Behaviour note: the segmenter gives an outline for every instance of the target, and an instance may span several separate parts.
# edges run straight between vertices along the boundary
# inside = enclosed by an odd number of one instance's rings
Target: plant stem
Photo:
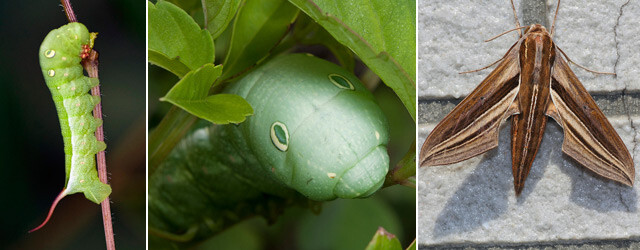
[[[113,230],[109,197],[105,198],[101,203],[106,244],[108,250],[115,250]],[[98,79],[98,52],[92,49],[90,56],[82,61],[82,63],[89,76],[89,77]],[[97,153],[97,159],[98,173],[100,181],[108,185],[105,151],[101,151]],[[93,116],[97,119],[102,119],[101,103],[98,103],[93,110]],[[103,127],[101,124],[96,130],[95,135],[98,141],[104,141],[104,136]],[[100,85],[91,88],[91,95],[100,97]]]
[[[107,250],[115,250],[115,246],[113,230],[109,197],[106,197],[101,203],[106,244]],[[85,59],[81,62],[89,77],[98,79],[98,51],[92,50],[89,57]],[[106,165],[106,159],[104,150],[97,153],[97,163],[99,179],[103,183],[108,184]],[[67,16],[69,23],[77,22],[76,16],[72,8],[69,0],[61,0],[61,3]],[[102,119],[101,103],[98,103],[93,110],[93,116],[97,119],[103,120]],[[103,127],[101,124],[96,130],[95,135],[98,141],[104,142],[104,136]],[[101,97],[99,84],[91,89],[91,95]]]
[[[414,188],[415,188],[415,184],[416,166],[415,162],[416,152],[415,148],[416,142],[414,141],[411,146],[409,150],[396,166],[387,174],[385,182],[383,186],[386,187],[396,184],[399,184]]]
[[[77,22],[77,19],[75,13],[74,13],[69,0],[61,0],[61,3],[67,16],[69,22]]]
[[[148,175],[150,176],[156,171],[159,166],[197,120],[197,118],[180,108],[173,106],[154,130],[149,133],[149,142],[148,146],[149,154]]]

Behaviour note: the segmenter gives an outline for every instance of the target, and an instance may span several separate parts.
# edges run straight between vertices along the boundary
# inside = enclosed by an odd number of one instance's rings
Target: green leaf
[[[335,39],[355,52],[365,64],[379,76],[387,86],[391,87],[401,100],[415,122],[416,119],[415,108],[416,104],[415,69],[415,0],[407,0],[392,1],[384,0],[346,0],[342,1],[320,0],[289,0],[295,5],[326,29]]]
[[[364,250],[403,250],[400,243],[396,236],[388,232],[383,228],[379,227],[372,239]]]
[[[398,216],[389,205],[385,203],[380,199],[373,198],[349,200],[345,199],[340,199],[323,204],[322,213],[318,215],[314,215],[310,214],[306,217],[298,219],[300,222],[298,234],[299,238],[299,249],[328,249],[339,250],[364,249],[371,238],[371,233],[381,226],[386,228],[401,235],[401,225]]]
[[[216,124],[240,123],[245,120],[245,117],[252,114],[253,110],[249,104],[240,96],[229,94],[220,94],[208,96],[209,89],[216,79],[220,76],[222,69],[221,65],[215,66],[212,64],[206,64],[201,68],[191,71],[174,86],[161,100],[169,102],[179,107],[196,116]]]
[[[182,76],[186,68],[193,70],[203,65],[214,61],[214,49],[213,40],[210,34],[205,30],[201,30],[197,23],[183,10],[176,6],[166,1],[157,1],[159,2],[155,5],[148,1],[148,42],[149,58],[150,62],[164,68],[177,75]]]
[[[148,50],[149,63],[150,62],[169,71],[177,76],[181,79],[185,75],[190,72],[190,69],[176,58],[172,59],[168,58],[167,56],[156,51]]]
[[[167,0],[167,1],[172,3],[179,7],[187,12],[191,12],[201,8],[201,4],[200,0]]]
[[[414,238],[414,241],[409,245],[411,246],[407,247],[407,250],[416,250],[416,241]]]
[[[234,24],[229,51],[224,61],[225,69],[221,78],[225,80],[245,71],[267,55],[269,51],[279,43],[288,30],[289,26],[296,18],[298,11],[295,7],[285,0],[264,0],[262,1],[247,1],[240,9]]]
[[[397,184],[401,184],[410,187],[415,188],[415,178],[410,178],[416,175],[416,166],[415,161],[416,159],[415,140],[409,149],[409,150],[397,165],[387,174],[384,186],[388,186]]]
[[[218,37],[225,29],[229,24],[233,18],[239,6],[240,6],[241,0],[205,0],[204,3],[205,22],[205,26],[209,31],[214,39]]]
[[[298,18],[294,32],[294,35],[299,42],[303,44],[310,45],[321,44],[328,48],[336,57],[342,66],[344,68],[351,72],[354,72],[355,62],[353,54],[350,49],[346,47],[337,41],[321,26],[306,15],[303,15]]]

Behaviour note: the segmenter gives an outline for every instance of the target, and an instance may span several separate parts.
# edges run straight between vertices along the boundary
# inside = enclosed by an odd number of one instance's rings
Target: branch
[[[103,217],[103,222],[106,242],[108,250],[115,250],[112,221],[111,217],[110,200],[108,196],[106,199],[102,201],[101,205]],[[83,66],[88,73],[89,77],[98,79],[98,51],[92,50],[88,58],[82,60]],[[105,151],[101,151],[97,153],[98,176],[101,182],[108,184],[106,165]],[[102,120],[101,102],[94,107],[93,112],[94,117]],[[104,141],[103,124],[96,129],[95,135],[98,141]],[[91,95],[100,97],[100,85],[91,88]]]

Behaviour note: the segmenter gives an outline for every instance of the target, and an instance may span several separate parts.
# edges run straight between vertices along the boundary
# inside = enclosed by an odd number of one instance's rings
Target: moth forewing
[[[562,148],[565,153],[587,168],[604,177],[631,186],[633,185],[635,173],[633,161],[624,143],[592,98],[561,56],[556,54],[556,63],[552,77],[551,93],[557,114],[551,116],[562,125],[565,137]]]
[[[462,161],[483,153],[498,146],[498,130],[501,122],[510,114],[517,111],[512,109],[512,104],[518,92],[519,84],[519,70],[517,58],[517,50],[510,50],[502,62],[482,81],[480,85],[446,116],[433,130],[428,136],[423,145],[419,157],[421,166],[445,165]]]

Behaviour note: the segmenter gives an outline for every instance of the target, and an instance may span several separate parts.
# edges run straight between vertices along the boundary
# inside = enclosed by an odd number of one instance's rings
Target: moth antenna
[[[33,229],[27,232],[31,233],[41,228],[45,225],[46,225],[52,215],[53,212],[59,201],[66,196],[65,191],[65,189],[64,188],[56,198],[52,204],[49,211],[47,216],[45,220],[40,225]]]
[[[515,8],[515,6],[513,2],[513,0],[511,0],[511,3],[514,16],[515,20],[516,27],[521,27],[520,23],[519,22]],[[519,37],[522,37],[522,32],[518,30]]]
[[[511,29],[500,34],[489,39],[484,41],[485,42],[489,42],[499,37],[515,30],[518,30],[520,34],[520,29],[526,28],[528,27],[519,27],[521,26],[517,27],[513,29]],[[522,37],[521,35],[520,37]]]
[[[558,0],[557,6],[555,12],[554,18],[551,29],[551,33],[550,35],[552,38],[555,31],[555,24],[557,17],[560,4],[560,0]],[[565,56],[566,58],[566,55]]]
[[[565,52],[560,49],[560,48],[556,46],[558,49],[564,56],[567,60],[569,62],[589,72],[596,74],[617,75],[615,74],[617,73],[609,72],[603,72],[591,70],[575,62],[568,57]]]
[[[477,72],[488,68],[494,65],[503,60],[506,56],[506,53],[505,56],[504,56],[491,64],[482,68],[474,70],[462,72],[459,72],[459,74],[463,74]]]

